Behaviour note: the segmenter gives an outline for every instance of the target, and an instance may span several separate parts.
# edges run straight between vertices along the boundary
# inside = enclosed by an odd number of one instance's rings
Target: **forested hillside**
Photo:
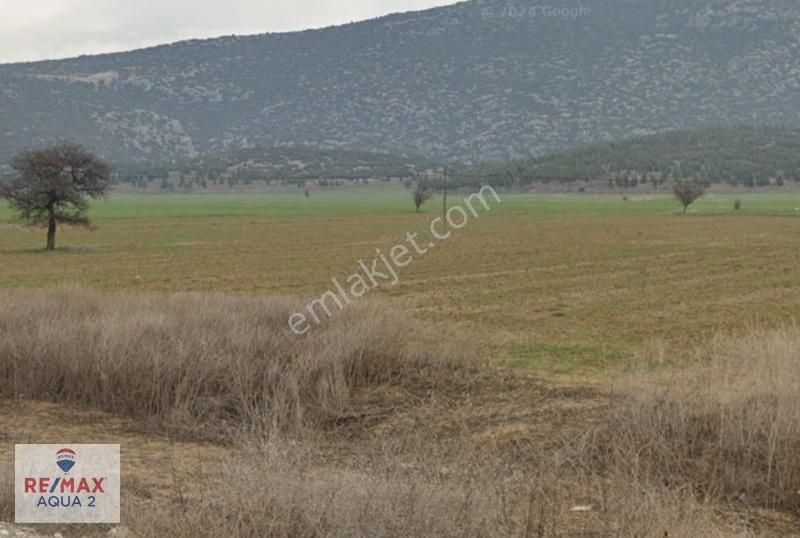
[[[646,181],[657,186],[666,182],[684,179],[712,183],[724,183],[747,186],[779,185],[789,181],[800,181],[800,131],[780,128],[735,127],[672,131],[659,134],[635,137],[616,142],[595,144],[538,158],[522,159],[489,164],[468,171],[464,176],[465,180],[483,177],[495,184],[529,184],[539,182],[564,182],[601,179],[610,180],[617,186],[634,186]]]
[[[271,147],[217,152],[185,160],[119,164],[115,166],[115,180],[119,183],[127,183],[144,187],[151,181],[163,181],[166,189],[181,188],[206,187],[210,184],[240,185],[265,180],[271,181],[276,180],[286,183],[301,183],[306,180],[325,180],[381,178],[407,178],[434,165],[431,161],[419,156],[407,156],[361,151],[337,150],[324,150],[307,147]]]

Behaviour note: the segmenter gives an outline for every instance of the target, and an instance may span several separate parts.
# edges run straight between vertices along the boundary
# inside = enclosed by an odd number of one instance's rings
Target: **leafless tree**
[[[419,212],[423,204],[427,201],[433,196],[433,192],[429,184],[425,181],[418,181],[412,195],[414,201],[415,207],[417,212]]]
[[[11,164],[17,177],[0,184],[0,197],[7,200],[20,219],[32,225],[47,226],[47,250],[54,250],[57,224],[88,226],[89,221],[85,214],[88,208],[88,199],[105,197],[110,185],[110,168],[108,164],[80,146],[73,144],[62,144],[44,149],[23,151],[14,158]]]
[[[683,213],[685,214],[689,206],[705,194],[705,187],[699,183],[695,182],[678,181],[673,188],[673,192],[676,198],[680,201],[683,206]]]

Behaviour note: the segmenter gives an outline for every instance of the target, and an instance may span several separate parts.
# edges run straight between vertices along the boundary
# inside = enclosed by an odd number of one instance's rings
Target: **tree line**
[[[617,142],[600,143],[556,154],[487,164],[467,170],[462,182],[470,182],[468,177],[485,177],[487,182],[506,187],[539,183],[604,180],[611,189],[634,188],[645,183],[657,190],[663,186],[683,182],[694,182],[702,184],[721,183],[747,187],[780,186],[788,182],[800,182],[800,131],[773,127],[722,127],[693,130],[680,130],[631,138]]]

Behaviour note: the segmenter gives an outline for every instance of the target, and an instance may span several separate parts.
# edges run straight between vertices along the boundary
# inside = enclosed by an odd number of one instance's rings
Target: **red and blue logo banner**
[[[15,522],[20,523],[120,523],[120,445],[15,445]]]

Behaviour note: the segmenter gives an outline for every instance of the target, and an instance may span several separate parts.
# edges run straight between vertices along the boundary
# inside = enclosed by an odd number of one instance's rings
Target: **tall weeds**
[[[251,299],[217,295],[187,295],[171,297],[107,297],[77,289],[44,293],[0,292],[0,396],[39,399],[90,406],[137,417],[154,418],[189,427],[215,427],[227,423],[263,431],[292,431],[321,426],[351,412],[354,393],[362,388],[392,384],[416,389],[457,381],[455,363],[443,348],[422,342],[424,331],[407,318],[368,305],[351,308],[301,337],[290,332],[286,323],[291,313],[304,307],[300,301],[276,298]]]
[[[699,352],[694,361],[671,373],[637,374],[622,387],[613,410],[590,444],[596,446],[598,460],[612,472],[623,474],[633,481],[685,489],[693,494],[736,504],[788,510],[800,515],[800,359],[800,329],[792,326],[783,329],[754,331],[739,337],[718,336]]]
[[[296,300],[213,295],[149,296],[104,296],[82,290],[46,292],[0,292],[0,397],[40,399],[93,407],[212,434],[236,429],[237,442],[223,468],[187,490],[176,492],[174,504],[126,496],[126,523],[140,536],[526,536],[748,536],[749,522],[719,518],[717,508],[776,508],[800,513],[800,330],[795,327],[715,339],[691,362],[682,361],[680,370],[661,367],[636,373],[618,385],[607,413],[599,412],[583,436],[537,457],[518,458],[519,453],[483,453],[457,432],[447,439],[399,429],[394,441],[411,448],[366,458],[366,438],[295,436],[363,416],[362,402],[383,403],[382,393],[403,393],[406,402],[466,387],[478,376],[453,352],[436,343],[416,321],[368,304],[349,309],[301,338],[288,331],[287,319],[303,305]],[[10,483],[0,482],[0,517],[10,509]],[[401,460],[413,452],[413,466]]]

